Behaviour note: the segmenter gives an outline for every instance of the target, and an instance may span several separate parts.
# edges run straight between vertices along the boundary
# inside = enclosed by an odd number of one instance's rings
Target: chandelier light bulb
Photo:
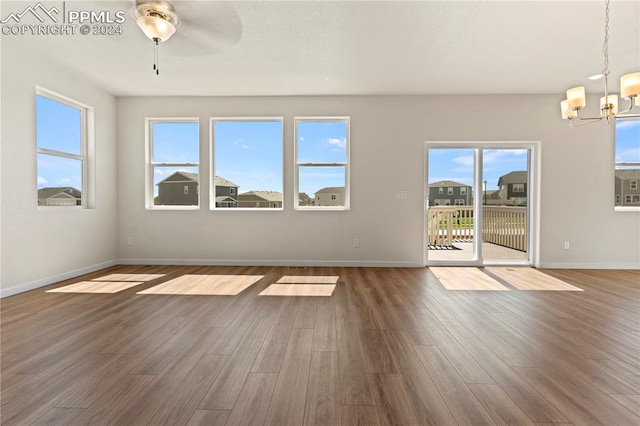
[[[570,89],[566,92],[567,96],[568,106],[572,111],[575,111],[584,108],[586,104],[585,88],[581,86],[579,87],[575,87]]]
[[[620,80],[621,93],[621,97],[626,99],[630,99],[636,97],[640,96],[640,72],[637,72],[628,74],[622,76]]]

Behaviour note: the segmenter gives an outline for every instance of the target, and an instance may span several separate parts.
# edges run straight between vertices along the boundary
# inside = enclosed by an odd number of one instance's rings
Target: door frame
[[[540,157],[541,145],[540,141],[425,141],[424,152],[423,183],[423,205],[422,240],[423,260],[424,266],[474,266],[497,265],[525,265],[539,267],[540,211]],[[429,160],[428,153],[431,148],[474,149],[474,180],[482,183],[482,172],[483,150],[488,149],[529,149],[528,161],[527,216],[528,220],[527,233],[527,260],[493,260],[487,261],[482,258],[482,244],[474,238],[474,254],[475,260],[465,261],[436,261],[428,259],[427,231],[427,212],[429,190],[428,183],[429,172],[428,168]],[[482,197],[477,196],[478,191],[476,186],[476,194],[474,198],[474,216],[479,219],[474,221],[474,236],[479,235],[482,219]]]

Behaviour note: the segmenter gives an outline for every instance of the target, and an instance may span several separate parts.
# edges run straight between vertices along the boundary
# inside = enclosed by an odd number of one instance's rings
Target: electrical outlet
[[[128,236],[127,241],[128,246],[132,246],[134,245],[134,241],[133,237],[129,237]]]
[[[353,241],[353,247],[356,248],[360,248],[360,240],[358,238],[354,238]]]
[[[570,243],[569,241],[565,241],[563,245],[564,249],[565,250],[569,250],[570,248]]]

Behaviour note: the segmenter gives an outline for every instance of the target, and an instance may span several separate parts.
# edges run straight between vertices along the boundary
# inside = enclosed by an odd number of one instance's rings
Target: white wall
[[[1,219],[2,223],[1,256],[2,264],[0,294],[6,296],[110,264],[117,259],[116,230],[116,145],[115,141],[116,121],[116,98],[92,86],[86,79],[72,74],[52,61],[32,53],[20,42],[20,38],[2,36],[2,107],[1,130],[2,139],[1,174]],[[35,89],[37,85],[93,107],[96,119],[95,134],[96,162],[95,166],[96,188],[95,209],[85,210],[54,209],[44,210],[37,208],[35,117]],[[64,242],[59,241],[61,235],[65,235]]]
[[[369,97],[198,97],[118,98],[118,252],[122,262],[199,262],[204,263],[394,265],[420,266],[423,261],[423,154],[425,141],[541,141],[541,170],[540,265],[551,267],[638,267],[640,260],[640,214],[636,212],[613,212],[613,128],[601,123],[574,129],[559,118],[559,96],[373,96]],[[197,211],[149,211],[144,209],[144,117],[201,117],[201,173],[209,174],[208,120],[210,116],[285,116],[285,210],[280,212],[208,211],[208,182],[201,182],[201,209]],[[351,115],[351,210],[344,212],[297,212],[292,207],[293,139],[293,116]],[[397,189],[409,192],[406,200],[394,199]],[[571,250],[563,250],[562,241],[571,241]],[[360,238],[361,248],[353,248],[353,238]],[[134,246],[127,246],[127,237],[134,237]]]

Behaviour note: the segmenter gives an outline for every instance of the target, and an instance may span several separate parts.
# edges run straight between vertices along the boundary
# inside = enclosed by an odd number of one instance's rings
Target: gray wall
[[[119,187],[119,256],[124,261],[240,263],[384,264],[415,266],[423,264],[424,174],[425,141],[541,141],[540,212],[540,265],[554,267],[637,267],[640,256],[640,224],[638,212],[613,212],[613,128],[604,123],[573,129],[558,117],[559,96],[541,95],[536,96],[463,96],[279,97],[134,97],[118,99],[118,173],[124,185]],[[200,211],[148,211],[144,209],[144,118],[150,116],[199,116],[204,130],[210,116],[248,117],[281,115],[285,117],[285,205],[283,211],[269,212],[208,211],[208,182],[202,182]],[[293,116],[351,116],[351,210],[343,212],[309,212],[293,210]],[[201,173],[208,174],[210,165],[208,135],[205,130],[201,135]],[[395,191],[407,191],[407,200],[396,200]],[[563,241],[571,241],[571,250],[563,250]],[[353,238],[360,239],[360,248],[353,248]],[[128,236],[135,239],[133,247],[126,244]],[[496,124],[496,111],[500,112],[500,125]]]
[[[114,97],[94,87],[84,78],[70,73],[63,67],[38,55],[31,54],[16,38],[2,36],[2,41],[1,176],[1,262],[0,294],[7,295],[111,264],[117,259],[116,160],[116,101]],[[37,208],[35,117],[35,90],[37,85],[95,108],[95,208],[86,210],[52,209],[45,210]],[[67,235],[62,240],[59,235]]]

